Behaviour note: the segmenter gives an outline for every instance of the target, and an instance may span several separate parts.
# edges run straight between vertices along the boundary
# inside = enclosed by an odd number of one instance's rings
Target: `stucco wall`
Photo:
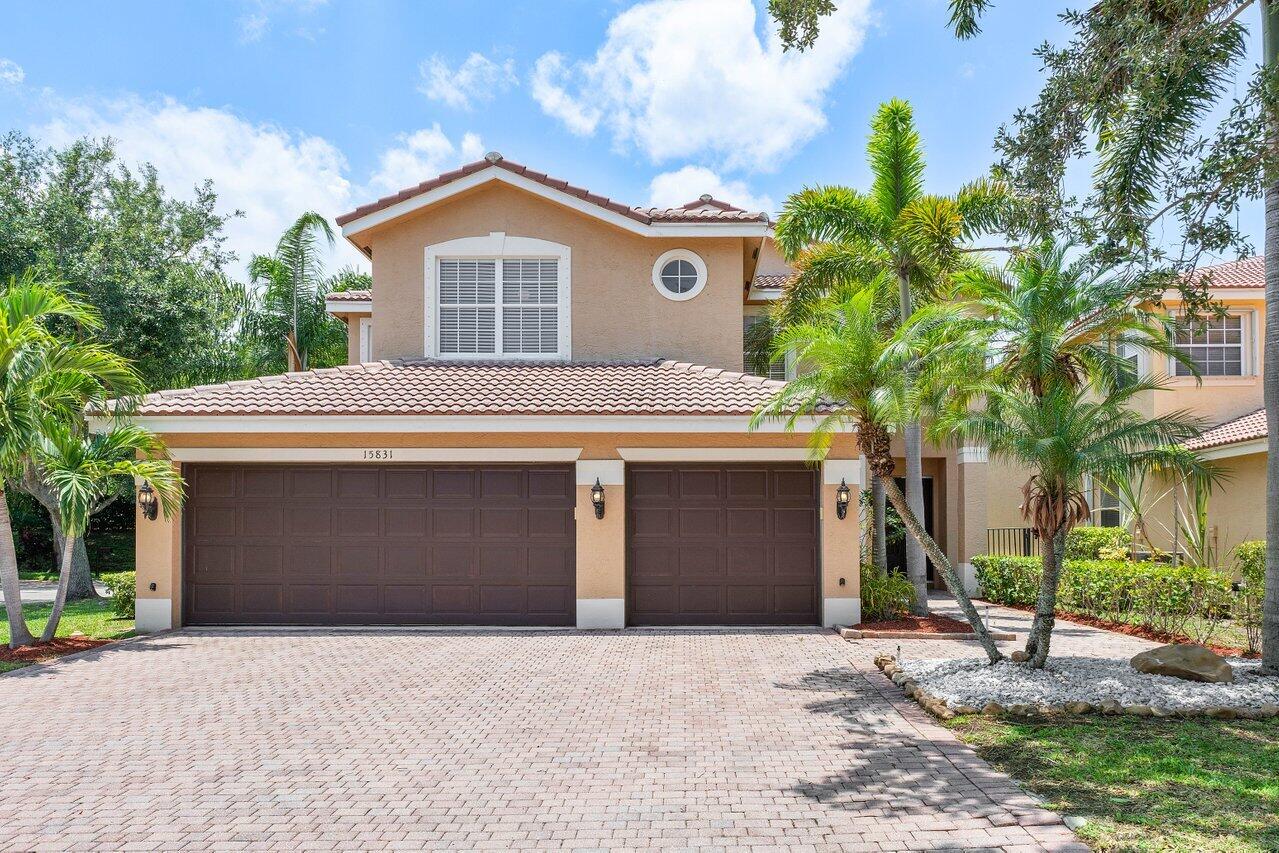
[[[662,357],[739,370],[742,344],[741,310],[744,279],[743,238],[651,238],[635,235],[547,200],[506,185],[490,184],[460,195],[424,211],[372,229],[360,238],[372,247],[375,302],[374,358],[423,356],[425,246],[449,240],[503,232],[509,236],[531,237],[568,245],[572,252],[571,291],[572,355],[575,360]],[[695,251],[708,265],[708,286],[694,299],[678,302],[663,298],[652,284],[652,266],[660,254],[675,247]]]

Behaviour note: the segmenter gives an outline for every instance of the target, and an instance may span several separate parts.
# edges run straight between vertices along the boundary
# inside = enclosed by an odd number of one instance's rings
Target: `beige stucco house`
[[[623,205],[493,155],[338,217],[345,238],[372,260],[372,292],[332,294],[327,308],[349,325],[348,366],[154,394],[145,399],[137,420],[163,437],[189,488],[180,514],[137,519],[137,624],[142,631],[186,625],[338,624],[564,625],[593,628],[657,625],[851,624],[860,619],[856,498],[864,470],[853,434],[838,436],[824,461],[811,463],[805,434],[770,425],[751,433],[748,418],[781,384],[743,371],[743,327],[779,289],[787,270],[771,247],[769,218],[705,197],[677,209],[649,209]],[[960,562],[980,549],[985,519],[972,520],[973,536],[960,531],[984,498],[983,460],[977,454],[930,457],[939,537]],[[849,486],[855,504],[842,520],[836,506],[841,483]]]

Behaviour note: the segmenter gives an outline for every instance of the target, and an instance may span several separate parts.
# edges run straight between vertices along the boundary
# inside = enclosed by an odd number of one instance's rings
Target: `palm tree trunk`
[[[75,546],[79,537],[67,535],[67,547],[63,547],[63,555],[60,568],[58,585],[52,610],[41,636],[41,642],[50,642],[55,636],[66,601],[72,568],[74,561]]]
[[[59,505],[56,497],[36,475],[33,469],[28,467],[20,484],[20,488],[39,502],[49,515],[54,537],[55,552],[60,566],[61,565],[65,536],[62,525]],[[94,599],[100,598],[94,585],[84,537],[76,537],[73,552],[73,562],[67,597],[71,601]]]
[[[1266,321],[1264,351],[1264,395],[1268,429],[1267,482],[1267,539],[1262,620],[1262,671],[1279,677],[1279,176],[1268,176],[1264,197],[1265,207],[1265,305]],[[1279,64],[1279,1],[1265,0],[1262,7],[1263,35],[1263,61],[1268,70]],[[1273,150],[1279,146],[1279,118],[1271,112],[1266,116],[1267,145]]]
[[[907,503],[917,519],[925,517],[922,478],[922,430],[918,421],[904,425],[903,431],[906,461],[906,495]],[[920,540],[914,536],[906,541],[907,577],[916,591],[912,613],[922,616],[928,614],[927,581],[927,566],[925,554]],[[913,313],[913,301],[908,276],[898,272],[900,322],[904,325]]]
[[[977,639],[993,664],[1003,659],[1002,655],[964,588],[960,576],[952,564],[926,531],[919,519],[909,507],[907,500],[894,480],[885,477],[884,486],[888,499],[897,511],[911,537],[918,541],[939,571],[950,588],[965,617],[972,627]]]
[[[871,480],[872,501],[871,506],[873,515],[871,528],[872,542],[872,564],[879,572],[881,576],[887,577],[886,528],[886,496],[883,484],[878,476],[872,475]]]
[[[27,626],[23,613],[13,530],[7,502],[6,484],[0,476],[0,587],[3,591],[5,608],[10,632],[9,648],[15,648],[32,643],[34,639]]]
[[[1064,555],[1067,532],[1064,526],[1047,539],[1051,545],[1043,551],[1041,580],[1034,618],[1025,649],[1029,657],[1029,663],[1032,668],[1043,668],[1048,655],[1052,631],[1055,625],[1055,609]]]

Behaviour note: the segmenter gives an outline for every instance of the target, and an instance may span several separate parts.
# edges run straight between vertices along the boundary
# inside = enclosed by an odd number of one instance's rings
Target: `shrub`
[[[980,555],[973,557],[972,562],[976,571],[978,583],[984,597],[994,603],[1016,605],[1032,605],[1036,601],[1041,570],[1040,557],[1024,557],[993,555]]]
[[[899,618],[907,614],[914,599],[914,588],[906,577],[900,572],[890,571],[887,576],[883,575],[872,565],[863,563],[860,570],[862,614],[863,621],[878,621]]]
[[[113,610],[120,618],[135,618],[136,581],[135,572],[128,571],[104,574],[100,577],[110,591]]]
[[[1264,590],[1266,547],[1266,540],[1254,540],[1239,544],[1234,550],[1235,563],[1241,580],[1234,604],[1234,614],[1244,630],[1249,652],[1257,652],[1261,649],[1262,605]]]
[[[1065,559],[1117,559],[1113,556],[1105,557],[1100,553],[1103,548],[1107,549],[1109,554],[1113,555],[1116,548],[1129,549],[1132,543],[1132,535],[1126,528],[1120,527],[1081,526],[1072,529],[1067,536],[1065,551]]]

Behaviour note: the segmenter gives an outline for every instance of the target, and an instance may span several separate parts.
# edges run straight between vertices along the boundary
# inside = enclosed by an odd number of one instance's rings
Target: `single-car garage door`
[[[572,625],[575,605],[575,479],[569,466],[249,465],[187,465],[188,498],[185,510],[184,614],[186,624],[403,624]]]
[[[818,623],[818,486],[815,472],[803,465],[661,465],[627,466],[628,622],[634,625],[735,625],[814,624]]]

